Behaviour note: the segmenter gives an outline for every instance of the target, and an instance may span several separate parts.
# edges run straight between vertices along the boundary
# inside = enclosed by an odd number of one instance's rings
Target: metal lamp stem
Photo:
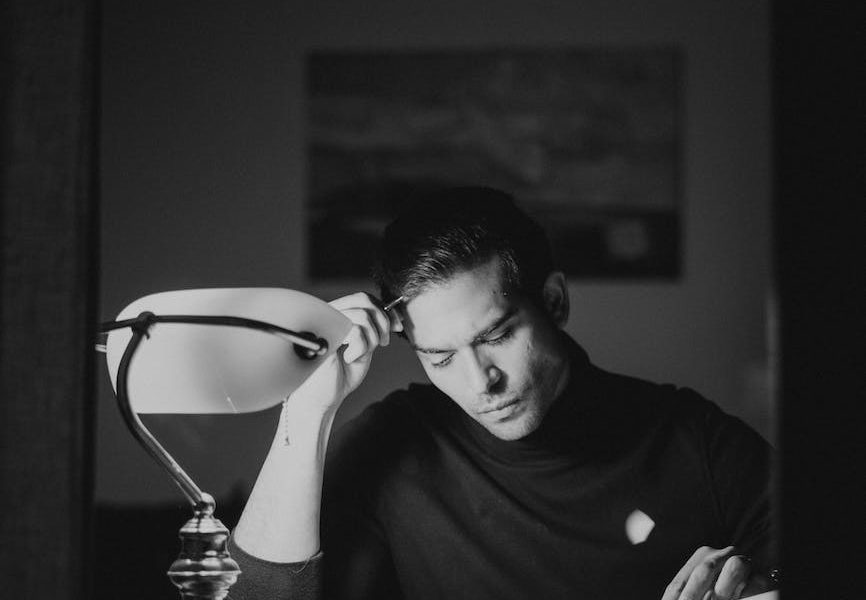
[[[201,599],[221,600],[227,596],[230,587],[236,580],[240,572],[238,565],[230,556],[226,548],[229,531],[213,514],[216,503],[210,494],[203,492],[145,427],[130,405],[127,382],[130,363],[143,338],[148,335],[148,329],[157,320],[152,313],[144,312],[137,318],[123,324],[132,328],[132,336],[122,356],[117,374],[116,395],[124,421],[134,436],[151,456],[167,471],[193,506],[193,517],[180,529],[181,549],[180,554],[168,571],[169,578],[180,591],[181,598],[186,600]]]
[[[194,507],[203,502],[203,492],[155,438],[143,424],[137,414],[132,410],[128,393],[128,374],[131,361],[141,341],[147,334],[147,330],[152,322],[149,318],[149,313],[142,313],[132,326],[132,336],[120,360],[117,377],[116,394],[120,411],[127,426],[133,435],[151,456],[166,469]]]

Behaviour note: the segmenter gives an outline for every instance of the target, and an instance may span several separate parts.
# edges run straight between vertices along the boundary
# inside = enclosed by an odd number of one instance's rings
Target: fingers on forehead
[[[375,297],[363,292],[353,294],[335,299],[329,303],[334,308],[341,311],[358,324],[364,324],[360,317],[362,315],[367,318],[367,322],[376,326],[383,338],[387,340],[387,335],[391,330],[402,331],[403,327],[401,318],[395,309],[386,314]],[[365,311],[366,314],[359,312],[352,311]],[[356,314],[356,318],[352,318],[352,314]]]
[[[340,310],[356,307],[362,308],[377,308],[378,306],[372,296],[364,292],[359,292],[338,298],[330,302],[330,305]]]
[[[350,330],[345,339],[347,347],[343,353],[344,361],[350,362],[367,353],[372,344],[369,335],[369,330],[358,325],[353,325]]]
[[[381,324],[388,321],[374,309],[359,307],[350,307],[352,308],[341,309],[344,315],[357,325],[365,327],[374,327],[380,329]]]
[[[391,324],[387,316],[379,310],[373,309],[351,309],[351,311],[346,311],[347,316],[357,324],[368,330],[371,337],[374,337],[377,344],[381,343],[386,346],[390,338]]]

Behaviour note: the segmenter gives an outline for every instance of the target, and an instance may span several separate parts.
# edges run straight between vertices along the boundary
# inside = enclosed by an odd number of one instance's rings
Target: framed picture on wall
[[[596,48],[342,52],[312,52],[306,59],[307,154],[308,164],[306,200],[308,275],[314,281],[367,277],[377,236],[399,208],[406,191],[425,184],[490,185],[512,193],[521,205],[548,229],[559,266],[572,278],[641,278],[674,279],[679,275],[681,259],[680,123],[681,53],[672,47],[632,47],[620,49]]]

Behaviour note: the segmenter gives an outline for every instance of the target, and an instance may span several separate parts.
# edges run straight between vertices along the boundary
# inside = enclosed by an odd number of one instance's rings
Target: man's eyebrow
[[[517,307],[511,307],[509,310],[497,319],[489,326],[482,331],[475,335],[472,341],[473,345],[483,341],[493,332],[511,318],[517,313]],[[418,346],[413,343],[411,346],[416,352],[424,354],[442,354],[454,351],[450,349],[427,348]]]

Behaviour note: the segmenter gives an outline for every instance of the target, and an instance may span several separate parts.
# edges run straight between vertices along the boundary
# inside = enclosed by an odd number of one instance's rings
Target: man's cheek
[[[454,392],[458,391],[459,387],[452,378],[440,373],[436,369],[430,368],[425,370],[432,384],[441,391],[453,399],[456,399]]]
[[[532,371],[532,365],[537,359],[532,342],[524,339],[520,343],[516,343],[509,348],[500,362],[499,368],[513,378],[522,379],[526,377],[528,372]]]

